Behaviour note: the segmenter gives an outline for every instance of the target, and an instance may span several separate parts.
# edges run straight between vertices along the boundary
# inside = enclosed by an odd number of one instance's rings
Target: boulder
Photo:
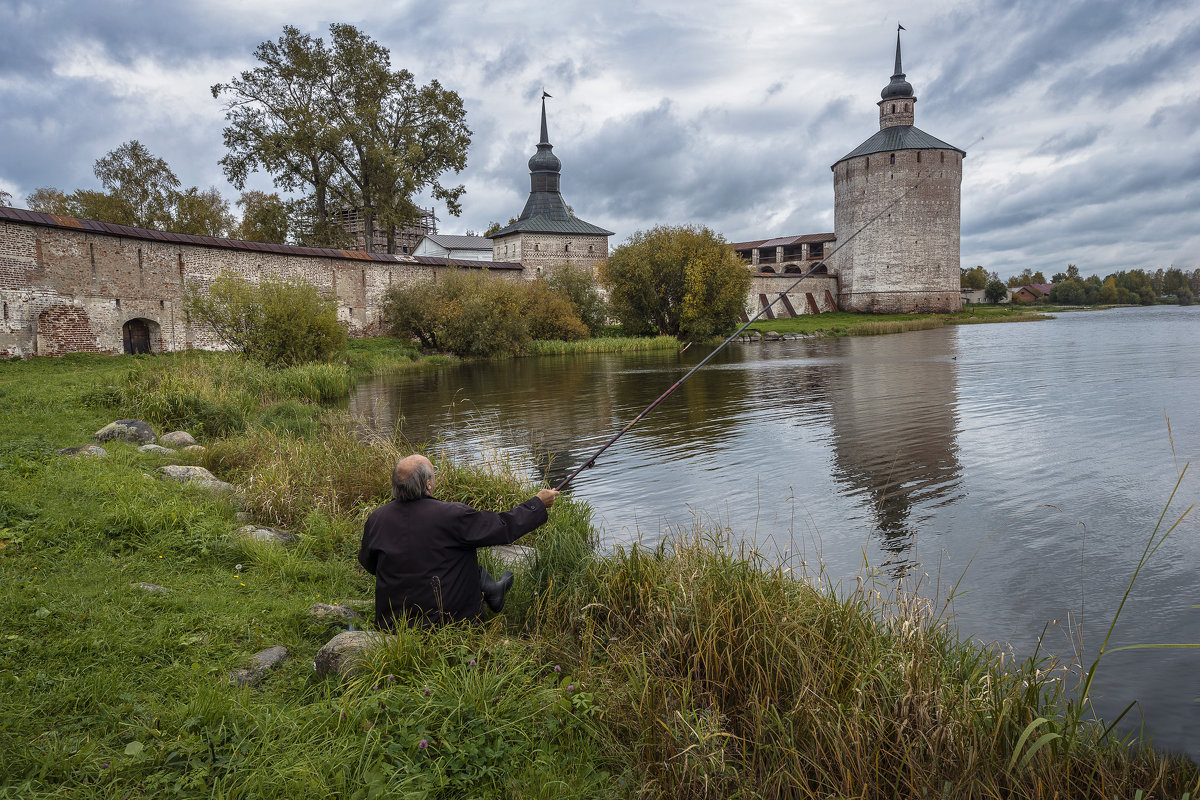
[[[757,331],[755,331],[750,334],[750,342],[757,342],[762,339],[762,335]]]
[[[348,621],[357,620],[363,620],[362,616],[352,609],[342,605],[332,605],[318,602],[313,604],[307,611],[310,616],[318,620],[344,620]]]
[[[258,684],[269,671],[278,667],[287,657],[287,649],[282,646],[274,646],[261,651],[252,656],[250,666],[233,671],[229,676],[229,680],[232,685],[243,686],[253,686]]]
[[[130,585],[135,587],[140,588],[148,592],[170,592],[170,588],[146,582],[134,582]]]
[[[194,445],[189,445],[182,448],[183,451],[188,452],[200,453],[204,452],[206,448],[204,446],[193,444]]]
[[[161,446],[157,444],[147,444],[139,447],[138,450],[144,453],[153,453],[161,455],[173,455],[174,451],[169,448]]]
[[[765,335],[765,341],[776,341],[781,340],[781,336],[778,332],[774,331],[768,331]]]
[[[160,442],[173,448],[178,448],[192,446],[197,444],[196,440],[188,433],[184,431],[174,431],[165,434],[159,438]]]
[[[486,549],[506,568],[514,568],[531,565],[536,558],[537,553],[535,548],[526,545],[512,544],[490,547]]]
[[[237,532],[240,538],[275,544],[286,544],[294,541],[296,537],[294,533],[277,529],[249,524],[241,527]]]
[[[226,491],[234,489],[232,485],[218,479],[204,467],[184,465],[167,465],[158,470],[174,480],[203,488]]]
[[[108,455],[107,451],[98,445],[90,444],[82,446],[65,448],[56,451],[60,454],[73,457],[104,457]]]
[[[137,444],[147,444],[155,442],[156,435],[152,427],[143,421],[135,420],[117,420],[102,428],[93,435],[95,439],[102,442],[117,439]]]
[[[343,677],[349,677],[354,673],[359,656],[366,649],[380,645],[390,638],[378,633],[362,631],[346,631],[335,636],[318,651],[314,665],[315,672],[322,677],[335,673]]]

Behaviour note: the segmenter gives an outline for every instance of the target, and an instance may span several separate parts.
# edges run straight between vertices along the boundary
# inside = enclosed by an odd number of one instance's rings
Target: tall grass
[[[573,341],[551,340],[536,340],[529,343],[526,348],[526,355],[550,355],[609,352],[624,352],[678,349],[681,345],[677,338],[670,336],[658,336],[656,337],[600,337]]]
[[[848,328],[847,333],[853,336],[862,336],[881,335],[921,330],[925,330],[943,327],[945,323],[941,318],[925,318],[912,320],[867,322],[861,323]]]

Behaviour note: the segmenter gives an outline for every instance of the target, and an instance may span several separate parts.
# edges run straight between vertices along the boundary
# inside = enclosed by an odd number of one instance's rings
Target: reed
[[[670,336],[657,336],[655,337],[599,337],[573,341],[551,340],[537,340],[530,342],[526,348],[526,355],[561,355],[587,353],[645,351],[678,349],[682,346],[677,338]]]
[[[895,321],[863,322],[848,328],[847,333],[852,336],[863,336],[882,335],[921,330],[926,330],[943,327],[946,323],[941,318],[927,318],[922,319]]]

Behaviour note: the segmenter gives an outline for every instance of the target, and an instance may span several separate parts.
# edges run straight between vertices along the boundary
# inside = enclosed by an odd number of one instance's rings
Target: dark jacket
[[[465,504],[442,502],[427,496],[413,501],[392,501],[372,512],[366,522],[359,557],[360,564],[376,577],[376,626],[393,629],[397,617],[423,625],[477,618],[482,612],[482,598],[476,548],[509,544],[547,522],[547,510],[536,496],[505,513],[474,510]]]

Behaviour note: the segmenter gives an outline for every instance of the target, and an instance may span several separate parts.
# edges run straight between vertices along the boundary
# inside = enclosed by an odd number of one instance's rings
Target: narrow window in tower
[[[564,245],[564,252],[569,252],[569,244],[565,244],[567,245]]]
[[[890,164],[894,165],[895,163],[895,155],[894,153],[890,155]]]
[[[896,106],[897,105],[893,104],[891,106],[891,113],[895,113],[896,111]]]
[[[919,150],[916,155],[916,159],[917,163],[921,163],[921,154]]]
[[[940,160],[943,165],[945,162],[945,155],[943,151],[940,155]]]
[[[870,164],[869,160],[869,156],[867,156],[865,162],[865,167],[869,169]]]

